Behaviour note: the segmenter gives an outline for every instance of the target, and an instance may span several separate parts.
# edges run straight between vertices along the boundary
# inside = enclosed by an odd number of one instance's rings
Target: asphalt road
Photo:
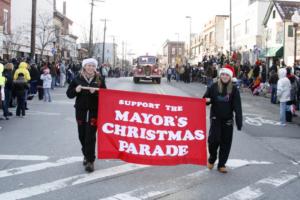
[[[286,127],[278,127],[279,110],[277,106],[269,103],[268,99],[252,96],[247,93],[242,93],[244,117],[244,126],[241,132],[235,131],[232,149],[228,165],[230,169],[229,173],[225,175],[219,173],[215,170],[209,171],[204,167],[192,165],[183,165],[171,167],[153,167],[130,164],[114,160],[102,160],[95,163],[95,172],[91,174],[86,174],[82,166],[82,160],[74,116],[73,100],[66,99],[65,88],[59,88],[52,93],[54,102],[50,103],[41,102],[36,99],[30,102],[30,108],[25,118],[18,118],[14,117],[8,121],[0,121],[1,128],[0,133],[0,200],[21,199],[44,200],[63,199],[82,200],[89,199],[98,200],[102,199],[111,200],[167,199],[224,200],[266,199],[271,200],[277,199],[292,200],[300,200],[300,137],[299,124],[290,124]],[[205,87],[198,83],[187,84],[174,82],[168,83],[164,79],[160,85],[148,83],[133,84],[132,78],[121,78],[117,79],[108,79],[107,84],[109,88],[122,90],[183,96],[201,97],[205,91]]]

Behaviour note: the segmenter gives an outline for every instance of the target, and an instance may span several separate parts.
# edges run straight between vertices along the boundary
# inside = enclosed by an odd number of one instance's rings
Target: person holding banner
[[[232,69],[227,67],[223,67],[225,68],[220,69],[219,75],[220,77],[218,81],[208,88],[203,98],[207,98],[207,104],[211,104],[211,108],[210,117],[211,122],[208,140],[209,151],[208,168],[212,170],[217,159],[217,153],[219,149],[219,154],[218,171],[222,173],[228,173],[225,165],[228,159],[231,147],[233,134],[233,112],[235,112],[235,119],[238,131],[242,130],[242,110],[240,94],[238,89],[234,86],[232,82],[232,78],[234,73]]]
[[[82,65],[82,70],[78,76],[71,82],[66,93],[68,97],[72,99],[76,97],[75,106],[76,114],[76,118],[78,127],[79,139],[82,147],[81,149],[84,157],[83,164],[87,172],[93,172],[94,170],[95,153],[96,137],[97,126],[98,104],[98,92],[99,88],[107,88],[104,79],[97,73],[96,68],[98,63],[94,58],[90,58],[83,60]]]

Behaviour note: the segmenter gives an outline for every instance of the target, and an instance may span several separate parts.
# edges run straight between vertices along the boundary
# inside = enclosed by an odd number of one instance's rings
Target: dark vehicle
[[[134,83],[139,83],[141,79],[142,80],[152,80],[153,84],[155,82],[159,84],[161,83],[162,74],[162,70],[160,69],[158,65],[158,61],[157,57],[153,56],[141,56],[137,58],[136,62],[136,66],[133,73],[133,79]]]

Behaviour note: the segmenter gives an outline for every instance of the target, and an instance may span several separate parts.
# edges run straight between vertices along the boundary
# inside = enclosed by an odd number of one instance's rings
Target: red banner
[[[189,164],[206,165],[207,161],[206,138],[206,103],[205,99],[201,99],[151,94],[111,90],[102,90],[101,88],[99,98],[98,125],[98,159],[120,159],[127,162],[150,165],[166,165]]]

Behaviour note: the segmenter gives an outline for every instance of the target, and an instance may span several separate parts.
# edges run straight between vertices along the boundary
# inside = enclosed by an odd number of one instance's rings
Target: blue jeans
[[[43,88],[44,92],[44,101],[52,102],[51,101],[50,88]]]
[[[285,124],[286,122],[286,102],[280,102],[280,122],[281,124]]]
[[[6,118],[9,114],[9,109],[8,111],[9,106],[12,96],[12,91],[9,89],[5,89],[5,99],[2,105],[4,115]]]
[[[277,85],[275,84],[271,84],[271,103],[276,104],[277,98],[277,93],[276,95],[277,91]]]
[[[176,73],[176,81],[178,82],[180,79],[180,74],[178,73]]]
[[[54,89],[56,84],[56,76],[52,76],[51,89]]]

